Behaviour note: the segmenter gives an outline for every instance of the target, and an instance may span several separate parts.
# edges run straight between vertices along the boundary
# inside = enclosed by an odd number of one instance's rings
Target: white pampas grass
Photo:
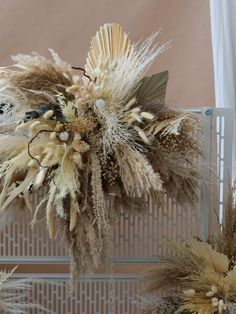
[[[129,51],[129,53],[122,56],[117,61],[111,76],[109,79],[108,83],[112,96],[111,103],[117,104],[117,106],[123,104],[123,101],[130,97],[134,91],[138,86],[140,80],[145,74],[156,57],[159,54],[167,49],[169,45],[168,43],[158,46],[154,44],[158,33],[154,33],[140,45],[138,44],[132,45]]]
[[[25,70],[30,66],[37,66],[41,67],[43,65],[53,64],[55,66],[60,70],[65,72],[69,72],[72,73],[72,70],[70,65],[66,62],[62,60],[56,52],[52,49],[48,49],[52,57],[53,61],[45,57],[38,54],[38,53],[34,52],[30,55],[19,54],[12,56],[11,55],[12,60],[16,63],[13,66],[20,69]]]
[[[101,139],[101,143],[103,146],[103,151],[105,156],[108,153],[112,152],[115,146],[120,143],[124,143],[122,144],[128,143],[133,147],[138,150],[141,146],[139,147],[138,143],[136,143],[137,136],[133,130],[129,128],[127,124],[121,124],[119,118],[115,112],[103,112],[103,117],[102,115],[103,121],[103,135]]]

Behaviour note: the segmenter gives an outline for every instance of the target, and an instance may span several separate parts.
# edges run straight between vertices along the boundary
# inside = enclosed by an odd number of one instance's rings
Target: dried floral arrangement
[[[164,259],[163,263],[148,272],[142,281],[142,285],[147,293],[147,297],[143,299],[143,303],[142,308],[143,314],[180,313],[202,314],[225,313],[229,314],[236,313],[236,246],[235,242],[236,236],[236,205],[233,196],[233,189],[231,189],[224,207],[224,223],[220,226],[219,233],[209,241],[202,241],[198,239],[190,239],[186,244],[172,243],[170,246],[174,254]],[[164,288],[171,288],[172,290],[168,297],[162,297],[154,294]],[[151,293],[151,298],[148,294]]]
[[[155,42],[157,33],[140,43],[132,43],[121,27],[116,24],[104,24],[92,39],[84,69],[74,67],[60,59],[51,49],[52,61],[37,54],[13,56],[14,66],[0,69],[0,176],[1,180],[0,209],[3,216],[14,202],[24,201],[27,207],[31,208],[29,195],[46,187],[46,192],[36,208],[32,208],[35,222],[40,211],[45,213],[50,236],[54,238],[57,231],[64,239],[63,243],[67,246],[72,256],[72,278],[81,272],[87,272],[104,263],[110,255],[112,223],[121,208],[126,211],[145,212],[148,199],[160,206],[164,201],[164,193],[173,197],[181,204],[192,204],[197,201],[198,191],[199,170],[196,160],[201,154],[200,147],[200,136],[202,124],[197,115],[191,113],[175,111],[166,107],[164,102],[168,75],[167,71],[150,76],[145,75],[156,56],[167,48],[168,44],[158,46]]]
[[[29,313],[30,309],[36,308],[41,310],[41,314],[46,310],[39,305],[29,303],[27,300],[31,293],[32,286],[29,284],[27,279],[12,279],[11,277],[16,269],[16,266],[12,271],[8,272],[4,271],[0,271],[0,314],[25,314]]]

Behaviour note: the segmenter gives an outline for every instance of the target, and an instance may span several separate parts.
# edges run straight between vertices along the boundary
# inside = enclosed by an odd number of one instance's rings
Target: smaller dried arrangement
[[[45,186],[47,190],[36,208],[32,208],[36,220],[39,210],[45,211],[50,237],[54,238],[57,230],[64,238],[63,242],[68,248],[72,256],[73,273],[86,272],[104,263],[109,253],[113,220],[121,208],[127,212],[146,212],[148,199],[160,206],[163,202],[165,192],[182,204],[196,204],[198,193],[199,170],[196,160],[200,154],[200,136],[202,125],[197,115],[186,112],[173,111],[164,106],[164,102],[168,73],[164,72],[150,76],[144,76],[156,56],[169,45],[158,46],[154,44],[155,34],[142,43],[132,44],[127,35],[118,24],[105,24],[92,40],[84,69],[80,67],[76,68],[61,60],[55,52],[51,51],[53,61],[36,54],[30,55],[19,55],[12,58],[15,62],[14,68],[9,67],[0,69],[0,143],[0,208],[3,215],[16,199],[19,208],[19,199],[23,199],[30,209],[29,193],[38,193]],[[81,70],[81,75],[75,75],[75,69]]]
[[[31,291],[32,286],[28,282],[27,280],[23,280],[19,279],[20,280],[11,279],[11,277],[16,268],[15,268],[10,272],[0,271],[0,314],[28,314],[31,308],[35,308],[40,309],[43,314],[44,310],[41,306],[34,304],[30,304],[28,301]]]
[[[164,259],[162,264],[149,271],[142,281],[143,286],[147,293],[156,293],[162,289],[169,288],[174,290],[169,297],[152,296],[152,298],[143,299],[143,314],[180,313],[205,314],[222,313],[229,314],[236,313],[236,246],[235,242],[236,236],[236,207],[233,198],[233,194],[231,189],[224,209],[225,217],[223,225],[218,235],[209,243],[194,239],[187,241],[186,245],[174,243],[170,245],[173,251],[173,255]]]

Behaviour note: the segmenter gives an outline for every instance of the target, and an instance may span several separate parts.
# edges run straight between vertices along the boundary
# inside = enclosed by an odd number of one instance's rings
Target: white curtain
[[[233,167],[232,180],[236,179],[236,97],[235,99],[236,93],[236,0],[210,0],[211,22],[212,44],[213,53],[214,71],[215,97],[215,101],[216,107],[230,108],[234,117],[233,121],[234,121],[232,129],[233,135],[233,152],[232,161]]]

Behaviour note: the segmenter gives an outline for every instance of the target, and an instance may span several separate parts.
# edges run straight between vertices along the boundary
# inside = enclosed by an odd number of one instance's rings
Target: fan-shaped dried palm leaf
[[[101,62],[108,62],[107,66],[114,62],[129,52],[131,45],[130,40],[127,35],[119,24],[105,24],[104,26],[100,27],[100,29],[92,39],[90,45],[90,49],[86,61],[86,67],[85,65],[87,71],[94,70],[99,66]]]

